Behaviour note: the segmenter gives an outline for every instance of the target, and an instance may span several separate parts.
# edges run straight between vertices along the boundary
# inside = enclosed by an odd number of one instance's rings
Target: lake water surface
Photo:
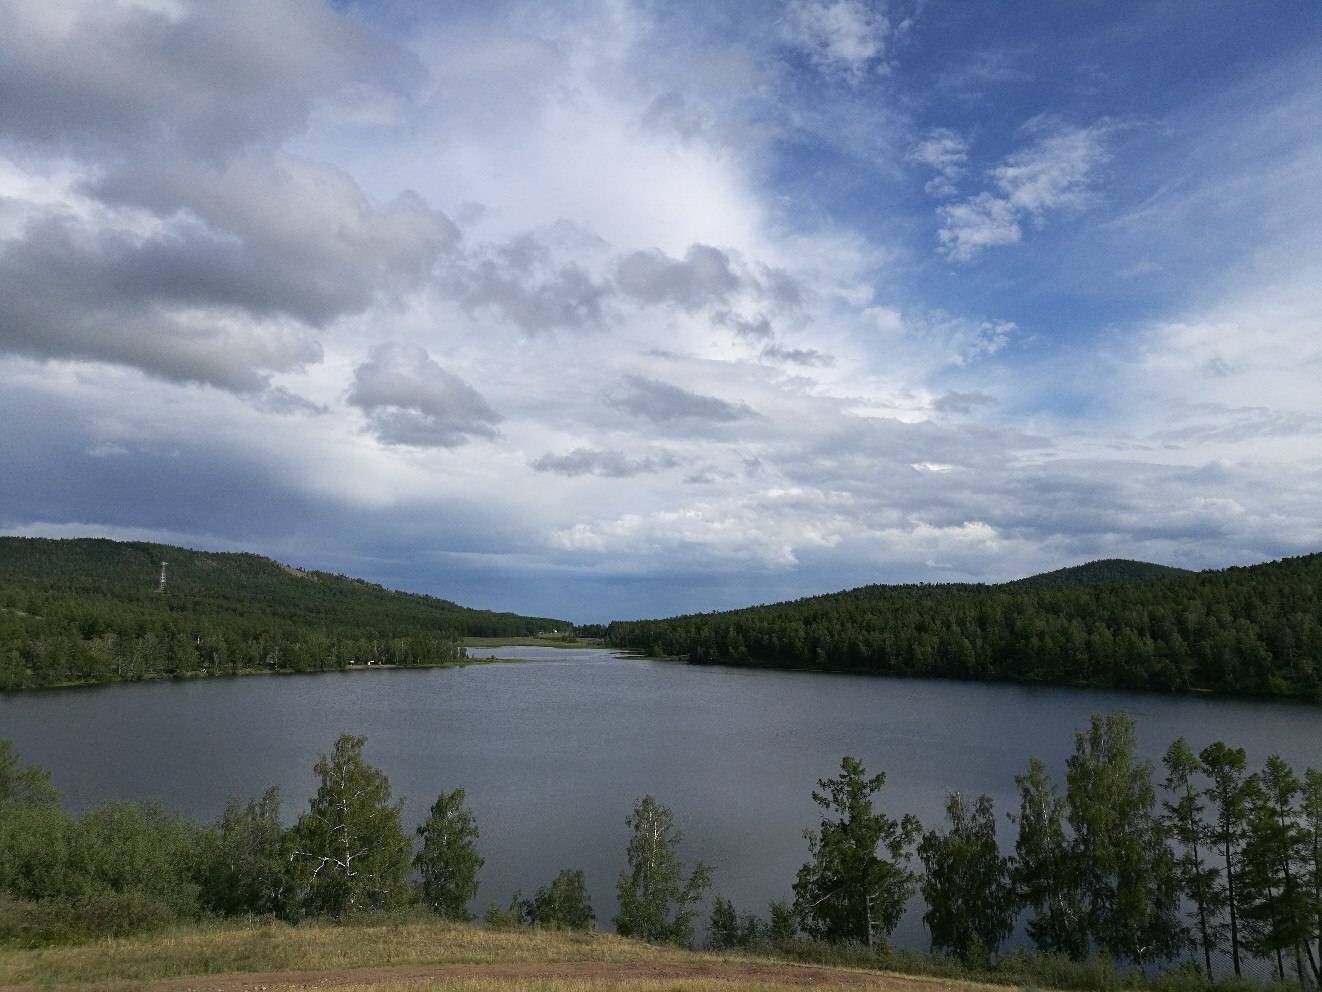
[[[1252,768],[1278,752],[1297,769],[1322,767],[1322,708],[1276,702],[694,666],[619,657],[599,649],[501,648],[469,655],[532,656],[538,663],[489,664],[442,670],[393,670],[145,683],[0,695],[0,737],[14,740],[22,759],[50,769],[69,809],[78,810],[111,799],[159,798],[167,807],[206,822],[217,818],[228,795],[254,796],[273,784],[282,788],[286,820],[294,820],[316,788],[312,767],[341,732],[367,736],[366,758],[388,774],[410,827],[420,821],[439,792],[463,785],[477,819],[485,865],[477,908],[544,885],[562,868],[584,868],[600,923],[608,927],[628,834],[623,819],[644,792],[669,805],[686,837],[681,854],[713,865],[714,890],[763,915],[768,900],[791,897],[790,886],[808,851],[801,832],[820,821],[809,792],[849,754],[888,777],[878,801],[893,815],[912,811],[927,825],[938,824],[949,791],[992,795],[1001,818],[1004,850],[1014,839],[1002,813],[1018,808],[1012,777],[1039,755],[1060,781],[1074,736],[1093,713],[1124,709],[1137,719],[1141,747],[1157,766],[1169,741],[1183,734],[1196,749],[1218,739],[1247,749]],[[899,944],[927,946],[919,915],[911,912],[895,936]]]

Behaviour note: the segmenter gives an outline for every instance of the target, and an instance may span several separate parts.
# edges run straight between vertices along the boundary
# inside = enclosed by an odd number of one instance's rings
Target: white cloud
[[[943,198],[955,197],[958,192],[956,183],[964,173],[969,151],[968,142],[957,132],[948,128],[939,128],[931,131],[919,142],[911,148],[907,156],[910,160],[930,167],[937,174],[925,185],[925,190],[932,196]]]
[[[1049,122],[1031,122],[1031,130],[1048,131],[1031,146],[1010,155],[987,173],[999,192],[984,191],[961,202],[941,206],[937,211],[941,226],[937,234],[944,253],[953,261],[967,262],[987,248],[1018,243],[1022,238],[1022,223],[1027,220],[1042,226],[1048,212],[1080,209],[1092,202],[1096,171],[1109,159],[1106,143],[1115,126],[1106,120],[1086,128],[1057,128]]]
[[[437,364],[421,346],[390,342],[374,348],[368,360],[356,367],[348,401],[367,415],[370,431],[384,443],[423,447],[456,447],[475,437],[496,438],[495,425],[500,419],[480,394],[457,376]]]
[[[857,83],[868,71],[878,67],[885,68],[886,46],[891,33],[891,23],[884,13],[859,0],[794,0],[788,9],[786,17],[786,34],[791,43],[805,50],[822,71],[843,76]]]

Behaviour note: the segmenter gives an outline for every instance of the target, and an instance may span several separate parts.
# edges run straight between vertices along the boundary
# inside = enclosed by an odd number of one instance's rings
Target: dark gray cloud
[[[423,447],[456,447],[475,437],[494,438],[498,433],[494,426],[501,419],[480,394],[457,376],[438,365],[420,345],[388,343],[373,348],[368,360],[356,367],[348,401],[367,415],[370,430],[383,443]]]
[[[980,393],[965,393],[950,391],[932,401],[932,407],[935,412],[950,414],[969,414],[977,407],[996,404],[995,397]]]
[[[680,420],[696,420],[726,422],[756,416],[755,411],[743,403],[736,404],[711,396],[696,394],[662,381],[630,374],[622,380],[624,391],[609,397],[608,402],[611,406],[655,422],[666,422]]]
[[[443,277],[443,287],[470,312],[490,307],[527,334],[557,328],[580,329],[601,324],[604,303],[611,291],[609,284],[598,282],[574,257],[600,249],[601,241],[569,223],[564,221],[548,228],[529,233],[456,260]]]
[[[587,475],[615,478],[624,478],[653,473],[677,466],[677,460],[669,453],[638,459],[630,459],[622,451],[594,449],[581,447],[561,456],[549,452],[532,462],[531,467],[537,471],[572,477]]]
[[[215,155],[263,138],[286,136],[302,130],[315,100],[348,84],[368,82],[384,86],[421,73],[414,57],[370,33],[360,22],[339,15],[332,6],[307,0],[233,0],[179,4],[176,9],[94,1],[53,4],[13,1],[0,4],[0,37],[5,38],[5,57],[0,60],[0,132],[25,141],[61,146],[90,143],[114,146],[174,142]]]
[[[729,296],[740,288],[741,282],[733,269],[730,257],[724,252],[708,245],[694,244],[687,251],[683,260],[675,259],[658,250],[634,252],[620,259],[615,269],[615,283],[624,294],[644,304],[670,304],[689,312],[725,302]]]
[[[702,136],[713,127],[712,115],[701,107],[696,105],[681,93],[671,91],[659,96],[652,101],[644,112],[641,120],[643,127],[655,132],[675,134],[687,142]]]
[[[255,320],[231,306],[203,313],[195,308],[221,305],[231,288],[236,269],[245,265],[242,253],[204,231],[155,235],[139,240],[120,232],[83,231],[70,216],[55,216],[30,225],[22,238],[8,241],[0,251],[0,284],[8,288],[0,297],[0,349],[41,359],[73,358],[129,365],[170,381],[205,383],[241,393],[264,389],[270,372],[290,371],[321,359],[321,348],[305,326],[286,320]]]
[[[760,314],[754,317],[749,317],[733,311],[719,311],[712,316],[713,324],[728,328],[741,338],[752,341],[763,340],[770,340],[774,335],[770,320],[765,316]]]
[[[141,162],[114,172],[87,190],[104,203],[142,208],[171,223],[168,245],[145,244],[133,281],[150,294],[176,293],[188,303],[231,305],[259,313],[282,312],[314,325],[367,307],[378,294],[408,291],[428,277],[438,257],[454,248],[460,235],[452,221],[409,191],[383,203],[370,198],[348,175],[330,166],[286,158],[241,157],[220,166],[192,159]]]
[[[761,351],[761,357],[767,360],[808,367],[831,367],[835,361],[834,357],[813,349],[792,349],[772,344]]]

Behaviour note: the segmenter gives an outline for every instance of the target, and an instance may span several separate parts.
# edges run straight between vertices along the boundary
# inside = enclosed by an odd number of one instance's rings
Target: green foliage
[[[349,662],[418,666],[456,663],[462,656],[460,637],[525,635],[568,626],[564,621],[466,609],[433,597],[392,591],[340,575],[302,571],[250,554],[208,553],[149,543],[0,537],[0,690],[70,683],[88,683],[168,676],[233,674],[243,671],[309,671],[339,669]],[[169,561],[166,593],[158,592],[160,561]]]
[[[1150,763],[1138,761],[1134,719],[1123,712],[1092,716],[1088,731],[1077,733],[1074,754],[1068,759],[1066,801],[1069,822],[1074,834],[1088,930],[1096,944],[1141,966],[1144,962],[1171,958],[1187,945],[1178,916],[1178,893],[1174,861],[1157,809]]]
[[[332,755],[322,755],[314,769],[321,782],[307,813],[303,814],[291,830],[290,848],[303,910],[309,914],[339,917],[362,910],[386,908],[404,899],[412,847],[400,824],[402,802],[390,805],[391,792],[387,777],[361,758],[366,739],[345,734],[337,738]]]
[[[206,902],[219,915],[248,915],[288,917],[295,913],[290,865],[291,856],[290,839],[280,821],[279,789],[271,786],[261,798],[244,804],[236,797],[230,797],[223,812],[216,837],[212,877],[208,880]]]
[[[1018,828],[1012,877],[1021,904],[1031,912],[1026,930],[1034,944],[1046,954],[1081,960],[1088,954],[1088,943],[1081,890],[1080,867],[1065,828],[1065,803],[1041,759],[1032,758],[1027,774],[1014,777],[1020,793],[1020,810],[1016,820]]]
[[[1216,946],[1214,922],[1221,909],[1218,881],[1221,873],[1209,860],[1211,835],[1206,816],[1206,808],[1198,781],[1203,765],[1182,736],[1171,744],[1162,760],[1168,772],[1163,786],[1172,799],[1163,801],[1165,831],[1174,843],[1176,883],[1191,905],[1198,946],[1202,953],[1205,975],[1212,975],[1212,953]]]
[[[0,739],[0,803],[31,803],[41,805],[56,805],[59,800],[59,791],[52,785],[49,772],[37,766],[19,767],[19,759],[11,741]]]
[[[874,809],[873,798],[885,782],[884,772],[868,778],[860,761],[845,755],[838,778],[818,780],[819,791],[812,792],[813,801],[836,817],[823,819],[819,831],[805,831],[811,859],[800,868],[794,887],[796,908],[802,928],[814,938],[837,942],[856,942],[872,945],[877,934],[889,935],[893,931],[916,884],[915,876],[907,868],[913,845],[920,831],[918,820],[907,814],[898,821]]]
[[[1295,773],[1277,754],[1269,757],[1263,771],[1249,780],[1248,835],[1245,845],[1242,891],[1245,946],[1256,956],[1275,959],[1279,979],[1285,982],[1286,970],[1284,956],[1287,952],[1294,956],[1303,943],[1312,937],[1308,895],[1303,876],[1307,860],[1307,830],[1300,821],[1302,786]],[[1302,954],[1297,959],[1298,971],[1302,972]]]
[[[562,869],[548,886],[539,887],[532,900],[523,901],[523,915],[530,925],[548,929],[567,930],[588,930],[594,927],[596,918],[586,889],[585,872],[581,870]]]
[[[1126,580],[1042,585],[877,585],[795,601],[734,611],[610,624],[606,638],[611,645],[648,655],[685,658],[688,662],[1073,685],[1285,695],[1322,700],[1322,553],[1245,568],[1154,578],[1119,577]]]
[[[478,834],[475,818],[463,805],[465,793],[461,787],[450,793],[442,792],[431,809],[427,818],[416,830],[422,841],[422,847],[413,862],[420,875],[424,902],[437,914],[448,919],[465,921],[473,919],[467,905],[478,893],[477,873],[485,862],[478,853],[475,844]]]
[[[920,887],[928,908],[923,917],[931,934],[933,950],[951,951],[970,965],[986,965],[990,956],[1011,933],[1018,907],[1009,874],[1009,866],[998,850],[992,800],[983,794],[971,806],[960,793],[950,794],[946,807],[947,831],[927,831],[917,849],[925,871]]]
[[[767,942],[769,938],[769,927],[751,912],[738,912],[731,901],[721,896],[716,896],[709,920],[709,946],[714,950],[723,950],[737,948],[746,948]]]
[[[684,835],[675,829],[671,810],[647,794],[636,805],[625,821],[632,831],[627,850],[628,869],[620,874],[617,884],[619,911],[613,922],[618,933],[654,943],[688,944],[692,941],[697,906],[710,883],[710,870],[699,860],[686,878],[686,867],[677,852]]]
[[[1244,850],[1248,837],[1249,800],[1253,789],[1247,779],[1245,751],[1241,748],[1231,748],[1219,741],[1204,748],[1199,755],[1206,776],[1210,783],[1203,793],[1210,803],[1213,822],[1209,838],[1220,854],[1222,871],[1215,896],[1215,904],[1225,909],[1227,924],[1224,930],[1219,924],[1216,929],[1218,936],[1228,936],[1234,974],[1238,977],[1242,974],[1241,950],[1242,944],[1240,917],[1242,898],[1238,890],[1242,883]]]

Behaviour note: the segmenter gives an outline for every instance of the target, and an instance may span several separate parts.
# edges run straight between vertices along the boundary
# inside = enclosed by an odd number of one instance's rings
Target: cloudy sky
[[[1130,557],[1204,569],[1322,550],[1322,10],[1315,1],[984,5],[946,0],[589,0],[469,3],[404,0],[0,0],[0,532],[156,540],[218,550],[247,550],[484,607],[592,621],[734,607],[877,582],[998,581],[1101,557]]]

